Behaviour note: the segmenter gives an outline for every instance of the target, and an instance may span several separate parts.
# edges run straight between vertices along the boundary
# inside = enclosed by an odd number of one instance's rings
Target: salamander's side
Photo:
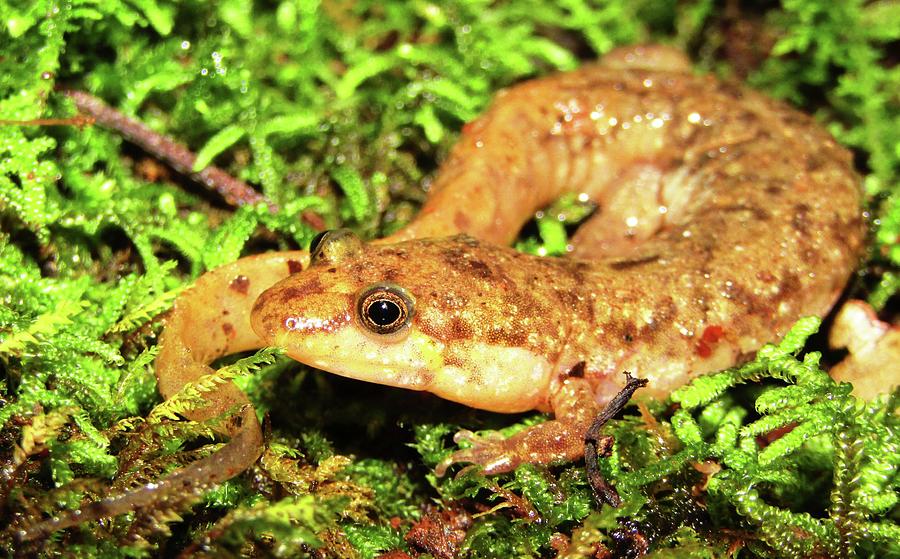
[[[402,239],[464,232],[488,242],[508,243],[532,213],[565,192],[584,193],[598,202],[599,211],[577,231],[567,273],[543,279],[547,285],[529,290],[531,299],[542,300],[544,321],[519,321],[521,339],[552,322],[566,324],[567,346],[560,350],[560,368],[585,359],[602,398],[617,392],[622,369],[651,378],[650,388],[641,393],[661,397],[693,377],[743,361],[764,343],[777,340],[801,316],[827,314],[860,259],[865,234],[860,177],[853,169],[851,154],[810,117],[748,89],[704,76],[695,76],[667,60],[677,71],[660,71],[659,64],[627,64],[619,50],[614,61],[522,84],[502,93],[485,115],[469,125],[444,167],[419,218],[397,237]],[[444,279],[441,285],[466,285],[464,278]],[[451,271],[452,262],[436,268]]]
[[[799,317],[826,314],[839,296],[861,257],[865,232],[861,203],[861,180],[852,167],[851,154],[807,116],[753,92],[704,78],[668,79],[638,74],[623,81],[624,90],[646,90],[649,78],[657,92],[639,94],[641,107],[618,118],[654,125],[662,115],[671,115],[659,128],[664,131],[656,159],[638,161],[610,193],[605,193],[607,210],[576,237],[576,256],[609,253],[584,281],[593,285],[591,304],[573,310],[573,316],[593,316],[593,328],[580,330],[584,337],[572,342],[573,347],[615,348],[592,353],[588,369],[600,372],[632,371],[651,380],[647,393],[662,397],[691,378],[741,362],[762,345],[780,338]]]
[[[341,252],[340,259],[317,262],[261,294],[250,319],[259,337],[286,348],[290,356],[323,370],[366,381],[431,392],[451,400],[492,411],[552,410],[556,418],[505,440],[481,440],[447,460],[477,462],[489,473],[508,471],[521,462],[549,462],[580,457],[584,431],[598,404],[620,392],[624,370],[651,381],[641,395],[663,397],[695,376],[741,362],[766,342],[775,341],[801,316],[827,314],[858,261],[864,233],[859,182],[848,153],[809,117],[746,89],[680,71],[598,66],[525,83],[501,93],[488,111],[467,128],[434,185],[420,216],[401,233],[378,244]],[[533,212],[567,191],[596,199],[600,210],[575,234],[573,254],[560,260],[523,255],[506,246]],[[385,335],[367,325],[362,294],[389,293],[404,307],[402,327]]]

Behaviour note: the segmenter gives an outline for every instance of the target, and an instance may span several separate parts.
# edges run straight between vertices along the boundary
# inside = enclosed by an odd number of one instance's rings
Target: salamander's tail
[[[684,52],[674,47],[656,44],[639,44],[619,47],[604,55],[600,61],[600,66],[611,69],[690,73],[692,69],[691,61]]]
[[[253,465],[262,453],[263,443],[260,426],[253,407],[246,404],[236,417],[236,432],[229,442],[216,452],[175,471],[158,482],[153,482],[107,498],[87,504],[76,510],[62,514],[26,527],[15,534],[16,540],[23,543],[42,539],[59,530],[102,518],[115,516],[149,507],[163,507],[168,503],[176,504],[200,495],[212,486],[237,475]]]

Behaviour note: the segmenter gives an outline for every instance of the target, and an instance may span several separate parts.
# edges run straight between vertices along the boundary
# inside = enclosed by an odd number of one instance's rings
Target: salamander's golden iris
[[[414,312],[414,304],[411,297],[401,288],[390,284],[376,284],[364,290],[358,297],[357,310],[357,319],[363,327],[374,334],[383,335],[396,334],[409,325]]]

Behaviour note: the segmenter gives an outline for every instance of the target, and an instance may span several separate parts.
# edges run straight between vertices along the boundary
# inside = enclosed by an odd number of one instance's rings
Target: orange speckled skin
[[[864,236],[859,184],[849,153],[809,117],[757,93],[708,77],[693,76],[671,56],[664,61],[676,70],[660,71],[656,60],[626,59],[635,52],[626,48],[601,65],[531,81],[502,92],[485,115],[470,124],[443,168],[418,219],[392,238],[282,281],[259,297],[252,318],[256,332],[269,343],[283,345],[293,357],[320,368],[359,379],[432,392],[458,402],[493,411],[553,410],[556,418],[508,441],[479,441],[475,449],[457,453],[450,461],[475,461],[491,472],[507,471],[523,460],[552,461],[580,456],[586,418],[621,388],[623,370],[651,380],[643,394],[661,397],[693,377],[730,366],[784,333],[799,317],[827,313],[858,261]],[[596,200],[601,210],[576,233],[573,253],[562,260],[527,256],[506,247],[532,213],[563,193],[575,191]],[[357,333],[364,329],[354,317],[356,295],[379,281],[401,286],[415,299],[415,315],[405,339],[380,340]],[[591,388],[577,393],[591,395],[566,415],[558,412],[568,390],[582,382]],[[584,378],[574,379],[565,374],[584,361]],[[285,328],[285,321],[313,325],[317,328]]]
[[[827,313],[861,255],[864,234],[859,183],[848,152],[809,117],[748,89],[691,73],[683,55],[662,47],[631,47],[612,52],[600,64],[522,84],[501,92],[485,114],[467,125],[416,220],[393,236],[310,267],[307,252],[253,256],[211,272],[179,298],[165,331],[156,371],[165,397],[209,371],[206,363],[219,355],[273,343],[284,345],[292,356],[322,369],[365,380],[423,390],[479,408],[499,411],[548,410],[556,417],[506,440],[487,439],[453,455],[439,470],[456,461],[474,461],[490,472],[506,471],[523,461],[552,461],[578,458],[583,451],[583,432],[601,404],[620,390],[625,369],[651,381],[643,395],[662,396],[695,376],[732,365],[779,336],[799,317]],[[558,260],[520,254],[507,247],[534,212],[566,192],[585,193],[601,208],[574,236],[572,254]],[[378,281],[401,286],[415,301],[415,315],[403,334],[383,339],[366,333],[354,315],[359,291]],[[255,416],[245,411],[243,423],[223,430],[234,438],[210,463],[183,469],[178,482],[201,484],[233,475],[257,460],[262,442]],[[199,420],[249,402],[229,384],[210,396],[210,408],[194,413]],[[129,493],[104,511],[113,514],[139,502]],[[176,485],[163,482],[154,491],[160,499]],[[304,270],[275,283],[302,265]]]

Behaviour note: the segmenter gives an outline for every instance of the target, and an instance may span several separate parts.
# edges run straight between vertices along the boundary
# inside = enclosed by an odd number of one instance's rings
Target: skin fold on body
[[[347,231],[331,231],[315,241],[313,253],[298,251],[251,256],[209,272],[179,298],[163,332],[157,366],[160,391],[167,398],[211,371],[207,364],[219,356],[269,345],[283,346],[293,358],[322,370],[366,381],[428,392],[477,408],[499,412],[548,411],[555,418],[505,439],[458,435],[475,443],[439,465],[438,474],[457,461],[479,464],[488,474],[508,471],[524,461],[548,463],[581,458],[584,431],[599,409],[622,388],[625,370],[650,381],[642,396],[661,398],[694,377],[747,360],[763,344],[779,338],[800,317],[828,313],[859,260],[864,239],[860,184],[849,153],[811,118],[751,90],[692,73],[682,54],[664,47],[628,47],[611,52],[599,64],[517,85],[498,94],[490,109],[468,125],[439,174],[417,219],[393,236],[365,244]],[[231,439],[223,448],[150,486],[88,505],[78,519],[118,514],[187,490],[197,492],[243,471],[258,459],[263,443],[259,422],[246,396],[230,383],[209,394],[207,407],[185,414],[192,420],[206,420],[238,410],[220,432]],[[507,247],[533,213],[569,191],[587,196],[600,209],[575,232],[572,252],[563,258],[539,258]],[[75,523],[64,517],[31,530],[29,537]]]

